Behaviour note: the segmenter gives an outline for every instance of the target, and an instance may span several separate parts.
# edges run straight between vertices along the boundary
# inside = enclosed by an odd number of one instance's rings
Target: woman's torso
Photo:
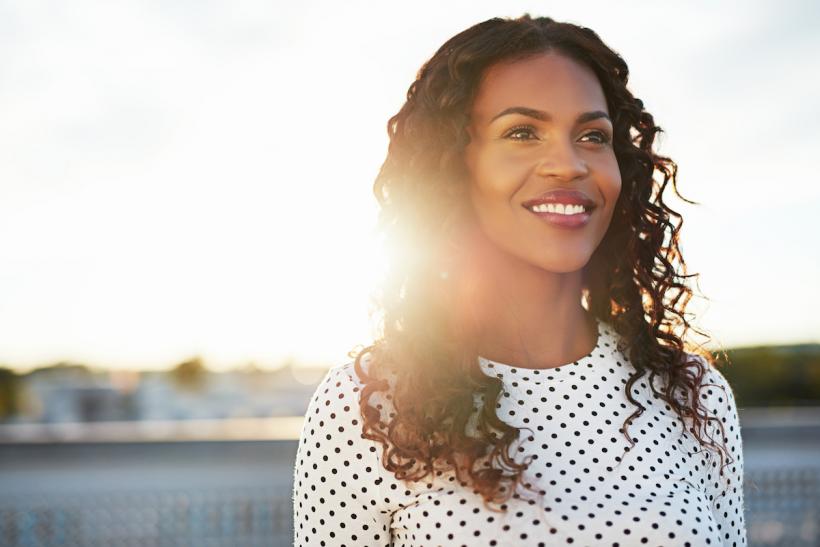
[[[702,448],[666,402],[652,394],[648,373],[634,383],[632,396],[645,410],[627,429],[635,444],[632,448],[621,431],[627,417],[637,408],[626,397],[624,389],[634,368],[616,344],[617,336],[607,324],[599,324],[599,342],[589,356],[555,369],[530,370],[479,359],[483,372],[502,377],[504,387],[498,401],[497,416],[514,427],[525,428],[509,452],[519,462],[532,458],[523,480],[545,494],[540,498],[531,491],[519,490],[523,499],[509,498],[505,514],[486,509],[480,496],[446,473],[418,482],[401,482],[381,465],[382,445],[361,437],[361,417],[358,413],[358,398],[362,385],[351,363],[332,370],[314,398],[302,436],[295,478],[296,544],[337,545],[391,545],[399,547],[461,546],[622,545],[682,546],[723,545],[721,538],[729,535],[741,545],[742,517],[728,512],[719,531],[713,501],[722,487],[715,481],[717,454]],[[384,414],[390,411],[390,401],[379,392],[371,402],[382,402]],[[736,421],[732,400],[722,399],[726,415]],[[724,377],[712,370],[708,378],[726,386]],[[731,435],[739,457],[739,426]],[[738,493],[728,504],[743,505]],[[727,511],[726,500],[716,508]],[[654,382],[660,390],[660,376]]]
[[[435,545],[615,545],[721,545],[705,490],[707,457],[693,437],[681,433],[680,421],[666,402],[654,397],[648,386],[648,374],[633,384],[633,396],[646,410],[628,427],[635,445],[631,448],[621,432],[625,419],[636,409],[623,394],[631,372],[635,372],[628,360],[614,345],[615,335],[602,324],[599,343],[590,355],[574,363],[553,369],[540,370],[520,369],[480,358],[482,368],[488,375],[501,375],[504,384],[497,415],[507,423],[520,428],[528,428],[510,448],[518,461],[532,457],[524,481],[547,493],[533,505],[524,499],[509,499],[507,514],[496,514],[484,508],[480,496],[458,485],[451,473],[404,490],[397,485],[392,522],[394,545],[408,547]],[[537,499],[535,495],[525,491],[524,495]]]

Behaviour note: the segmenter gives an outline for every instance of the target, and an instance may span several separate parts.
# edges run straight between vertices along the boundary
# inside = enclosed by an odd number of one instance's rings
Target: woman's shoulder
[[[736,434],[739,432],[740,423],[737,403],[732,385],[719,367],[710,359],[701,354],[687,352],[685,355],[689,389],[696,388],[696,393],[684,391],[679,385],[675,392],[675,398],[682,404],[689,407],[693,399],[693,395],[697,397],[700,406],[707,416],[715,418]]]
[[[355,360],[346,362],[330,367],[317,386],[310,403],[308,412],[327,414],[336,413],[340,410],[347,414],[354,410],[358,410],[361,393],[369,381],[371,369],[371,358],[369,354],[361,356],[358,367]],[[384,402],[384,393],[377,391],[372,394],[371,401]],[[388,385],[392,386],[393,374],[386,375]]]
[[[351,447],[371,444],[361,438],[362,416],[360,410],[360,396],[364,384],[356,373],[353,361],[330,367],[316,387],[307,407],[300,437],[302,446],[314,444],[318,450],[321,444],[321,451],[326,452],[336,447]]]
[[[347,361],[330,367],[324,377],[320,382],[320,386],[331,382],[336,389],[361,390],[366,384],[366,378],[369,378],[372,371],[372,356],[369,352],[362,355],[357,366],[356,360]]]
[[[724,424],[728,423],[732,428],[739,427],[739,420],[737,403],[732,385],[720,369],[710,362],[705,360],[706,364],[706,370],[700,388],[700,396],[711,416],[719,418]]]
[[[728,419],[737,414],[737,408],[733,388],[721,369],[705,356],[699,353],[685,352],[682,366],[685,370],[687,389],[697,388],[697,397],[702,407],[706,408],[709,415]],[[682,404],[687,406],[691,404],[693,393],[683,390],[683,386],[678,386],[673,392],[674,398]],[[665,391],[668,371],[654,376],[653,383],[656,389]]]
[[[735,402],[733,389],[729,381],[720,369],[711,360],[700,354],[692,353],[687,353],[687,362],[694,363],[698,366],[702,367],[703,374],[701,379],[699,396],[704,403],[709,403],[713,406],[719,406],[725,409],[731,405],[733,408]],[[713,411],[717,411],[717,408],[712,408]]]
[[[312,545],[326,542],[333,545],[384,545],[383,538],[389,538],[389,514],[392,507],[381,493],[383,478],[379,456],[379,450],[374,441],[363,436],[359,400],[362,384],[355,372],[354,362],[330,367],[318,385],[307,409],[296,454],[293,479],[294,545]]]
[[[339,407],[348,407],[358,405],[358,395],[364,384],[355,371],[355,362],[347,362],[330,367],[318,384],[314,392],[310,403],[309,410],[316,414],[323,412],[338,410]]]

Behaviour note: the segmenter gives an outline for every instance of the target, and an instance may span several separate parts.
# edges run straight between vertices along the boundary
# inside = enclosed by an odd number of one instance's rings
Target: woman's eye
[[[589,137],[592,139],[587,142],[592,142],[598,144],[606,144],[610,142],[609,136],[605,133],[601,131],[591,131],[582,136],[582,139]]]
[[[505,134],[505,138],[519,141],[530,140],[537,137],[534,132],[534,128],[530,126],[519,126],[511,129]]]

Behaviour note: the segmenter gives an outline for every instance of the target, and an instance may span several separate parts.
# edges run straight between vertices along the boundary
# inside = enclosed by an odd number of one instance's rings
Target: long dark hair
[[[356,373],[364,383],[360,396],[363,436],[383,444],[382,464],[399,479],[418,482],[432,473],[455,472],[457,480],[481,494],[486,504],[519,497],[516,488],[521,483],[528,462],[516,462],[508,453],[520,430],[501,421],[495,411],[502,388],[501,380],[481,372],[474,338],[453,314],[452,293],[442,288],[441,272],[459,251],[468,181],[463,161],[468,117],[482,74],[492,64],[552,51],[566,56],[593,70],[602,86],[614,127],[613,145],[623,184],[608,230],[584,271],[584,297],[590,314],[612,326],[626,344],[623,348],[636,370],[623,391],[637,409],[625,420],[623,432],[632,447],[627,425],[645,409],[632,396],[632,385],[649,371],[651,388],[682,418],[692,419],[692,431],[700,443],[713,448],[718,445],[701,437],[709,420],[720,421],[700,407],[698,395],[707,366],[715,361],[707,351],[692,360],[682,342],[691,327],[685,309],[693,294],[678,243],[682,217],[665,203],[662,195],[670,182],[678,197],[675,162],[652,151],[656,134],[661,131],[640,101],[627,88],[628,66],[589,28],[526,14],[516,19],[492,18],[451,37],[420,70],[408,91],[405,105],[388,121],[389,151],[373,187],[381,207],[379,223],[389,254],[389,268],[377,300],[382,316],[382,332],[373,344],[353,353]],[[467,427],[477,410],[476,434],[470,434]],[[390,408],[372,400],[377,393],[390,401]],[[662,390],[657,392],[652,379],[663,378]]]

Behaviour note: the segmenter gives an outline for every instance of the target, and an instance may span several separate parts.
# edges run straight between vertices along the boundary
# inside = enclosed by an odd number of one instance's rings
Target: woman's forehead
[[[578,62],[558,53],[549,52],[519,60],[496,63],[486,69],[481,79],[475,100],[472,105],[471,118],[476,124],[487,125],[499,113],[508,108],[521,106],[545,112],[554,117],[565,115],[574,119],[579,113],[594,110],[607,111],[606,99],[600,83],[592,70]]]

